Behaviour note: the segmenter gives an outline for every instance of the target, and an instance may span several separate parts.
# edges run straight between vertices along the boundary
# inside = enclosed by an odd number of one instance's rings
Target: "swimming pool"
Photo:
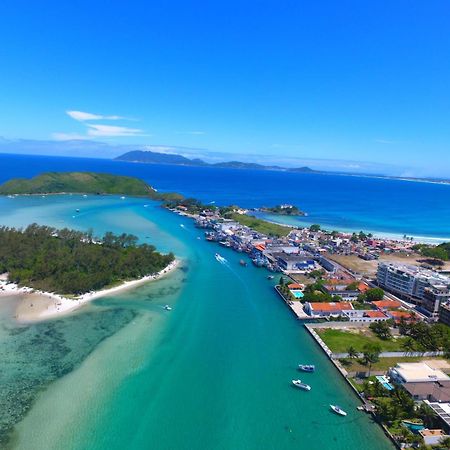
[[[375,378],[382,384],[385,389],[390,390],[394,390],[394,386],[393,385],[389,383],[389,381],[386,376],[376,376]]]
[[[295,298],[299,299],[304,297],[304,296],[303,292],[296,290],[291,290],[292,295],[293,294]]]

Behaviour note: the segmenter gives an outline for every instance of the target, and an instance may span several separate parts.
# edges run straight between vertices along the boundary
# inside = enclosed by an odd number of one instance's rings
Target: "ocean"
[[[0,198],[0,224],[20,226],[35,222],[52,226],[82,229],[92,228],[97,236],[107,231],[135,233],[144,242],[154,243],[162,251],[173,250],[182,261],[181,267],[166,278],[117,296],[99,299],[72,316],[34,325],[20,325],[13,321],[14,299],[0,299],[0,374],[1,380],[0,441],[6,449],[38,450],[207,449],[234,450],[265,449],[344,450],[364,447],[368,450],[385,450],[393,448],[380,429],[367,415],[357,411],[358,399],[306,331],[275,293],[265,270],[239,264],[240,255],[228,249],[219,248],[227,262],[221,263],[213,257],[219,246],[204,240],[202,231],[194,227],[191,220],[176,215],[147,200],[129,198],[68,195],[62,196]],[[313,387],[309,393],[291,388],[291,380],[300,377],[295,367],[300,363],[316,364],[316,373],[302,375],[302,379]],[[329,403],[337,403],[349,413],[345,419],[330,412]],[[172,305],[172,311],[165,311],[164,304]]]
[[[0,159],[0,183],[12,177],[29,177],[45,171],[71,171],[76,170],[104,172],[140,177],[160,191],[175,191],[207,202],[214,202],[219,205],[236,204],[245,208],[277,205],[281,203],[292,203],[307,213],[307,217],[291,218],[277,216],[276,220],[295,225],[307,225],[318,223],[327,229],[371,232],[379,235],[396,237],[413,236],[419,241],[440,242],[450,239],[450,185],[377,178],[323,174],[293,173],[270,171],[227,169],[141,164],[99,159],[67,158],[42,156],[9,155],[1,154]]]

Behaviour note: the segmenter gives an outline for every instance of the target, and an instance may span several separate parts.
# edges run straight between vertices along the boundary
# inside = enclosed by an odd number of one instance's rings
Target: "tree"
[[[372,289],[368,289],[365,294],[368,301],[376,301],[381,300],[383,299],[385,294],[383,290],[384,289],[378,288],[370,288]]]
[[[316,232],[320,231],[321,227],[319,224],[312,224],[309,228],[310,231],[312,232]]]
[[[377,322],[372,322],[369,327],[380,339],[387,340],[392,338],[392,336],[389,325],[386,321],[379,321]]]
[[[369,370],[369,375],[367,376],[370,376],[371,370],[373,364],[379,361],[379,357],[381,352],[381,347],[377,344],[366,344],[363,349],[363,356],[361,361],[363,365],[368,366]]]
[[[439,448],[447,450],[450,449],[450,437],[448,436],[441,438],[439,442]]]
[[[355,359],[359,357],[359,354],[353,346],[349,346],[347,350],[347,354],[349,359]]]

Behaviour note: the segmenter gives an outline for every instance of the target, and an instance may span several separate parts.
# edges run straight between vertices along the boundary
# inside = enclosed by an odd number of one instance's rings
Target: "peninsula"
[[[293,205],[285,204],[281,204],[283,205],[277,205],[273,207],[264,207],[260,208],[260,211],[276,215],[295,216],[306,216],[305,212],[300,210],[297,206]]]

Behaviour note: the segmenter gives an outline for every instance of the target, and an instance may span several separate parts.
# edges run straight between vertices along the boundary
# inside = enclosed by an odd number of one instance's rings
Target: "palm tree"
[[[347,348],[347,354],[348,358],[352,360],[353,359],[357,359],[359,356],[359,354],[353,346],[351,346]]]
[[[369,375],[368,375],[370,378],[371,369],[373,364],[379,361],[379,356],[381,352],[381,348],[380,346],[375,344],[375,345],[368,344],[364,346],[363,353],[362,363],[370,368],[369,369]]]

